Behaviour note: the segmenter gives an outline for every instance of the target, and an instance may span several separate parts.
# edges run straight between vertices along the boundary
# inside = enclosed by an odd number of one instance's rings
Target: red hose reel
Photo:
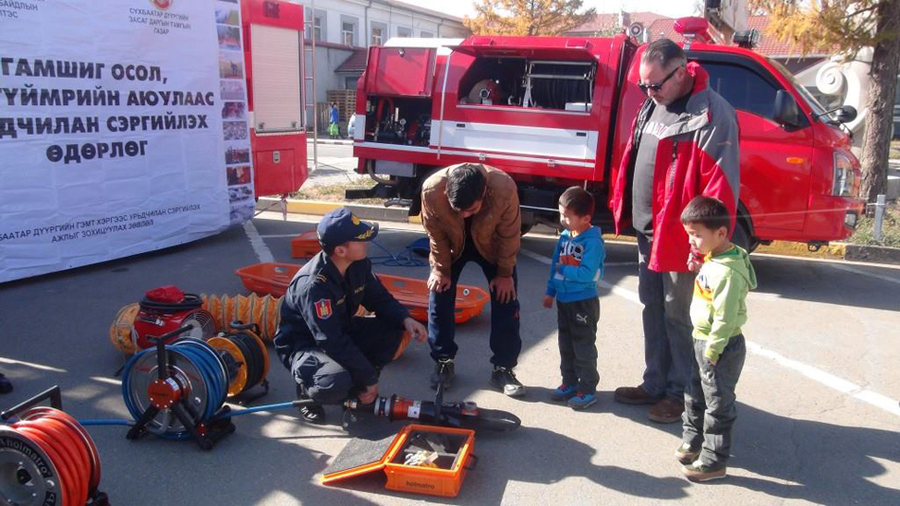
[[[49,397],[53,406],[61,406],[59,387],[53,387],[40,395],[2,414],[3,419],[16,417],[17,421],[9,425],[0,425],[0,498],[6,504],[20,505],[33,504],[60,506],[109,506],[106,494],[98,491],[101,474],[101,467],[99,455],[93,441],[85,429],[73,418],[56,407],[35,406],[44,399]]]

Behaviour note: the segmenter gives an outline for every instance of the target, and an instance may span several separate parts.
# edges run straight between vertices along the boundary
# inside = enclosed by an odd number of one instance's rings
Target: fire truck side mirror
[[[799,128],[803,124],[799,108],[795,100],[791,94],[784,90],[778,90],[776,94],[774,108],[774,120],[781,125],[790,128]]]

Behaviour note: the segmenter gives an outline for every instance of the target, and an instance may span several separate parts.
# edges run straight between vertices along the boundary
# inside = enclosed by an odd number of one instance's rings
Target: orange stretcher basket
[[[425,324],[428,320],[428,308],[429,292],[426,281],[418,279],[382,274],[377,275],[385,287],[402,305],[408,309],[412,318]],[[479,314],[490,299],[486,291],[478,287],[463,285],[457,285],[457,289],[454,319],[456,323],[463,323],[473,318]]]
[[[310,258],[312,257],[321,251],[321,247],[316,230],[312,230],[300,234],[291,240],[291,254],[292,258]]]
[[[302,265],[289,263],[258,263],[239,268],[235,272],[241,279],[245,287],[249,290],[259,295],[264,295],[283,296],[286,292],[288,285]]]
[[[247,289],[260,295],[284,296],[289,284],[302,265],[289,263],[259,263],[240,268],[235,271]],[[383,274],[377,274],[379,278],[387,290],[403,305],[410,311],[410,316],[420,322],[427,322],[429,292],[426,281],[412,278]],[[488,293],[481,288],[465,285],[457,285],[455,323],[463,323],[479,315],[489,300]]]
[[[332,485],[346,479],[378,471],[384,469],[387,478],[385,489],[444,497],[454,497],[458,495],[465,477],[470,470],[474,469],[477,459],[474,453],[475,434],[474,430],[412,424],[403,428],[392,440],[366,441],[359,442],[351,448],[349,444],[331,467],[324,472],[321,480],[323,484]],[[414,466],[405,464],[406,453],[416,449],[412,442],[417,436],[425,434],[441,434],[453,448],[452,452],[440,453],[438,459],[439,467]],[[345,452],[353,454],[345,456]]]

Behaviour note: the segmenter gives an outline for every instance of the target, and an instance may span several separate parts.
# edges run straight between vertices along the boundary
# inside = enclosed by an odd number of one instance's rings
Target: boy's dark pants
[[[570,302],[557,302],[558,312],[558,339],[561,362],[560,367],[563,385],[577,385],[577,391],[582,394],[594,394],[599,380],[599,375],[597,369],[597,358],[598,354],[595,342],[600,310],[599,299],[595,297],[588,299]]]
[[[683,416],[683,442],[688,444],[693,448],[701,447],[700,459],[703,464],[716,468],[724,466],[729,458],[732,439],[732,427],[736,418],[735,397],[735,388],[744,364],[746,351],[744,335],[740,334],[731,338],[714,367],[704,355],[707,341],[694,339],[695,361],[690,381],[685,390],[685,410]]]

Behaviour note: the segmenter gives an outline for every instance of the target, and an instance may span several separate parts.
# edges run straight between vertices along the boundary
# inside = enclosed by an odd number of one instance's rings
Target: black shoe
[[[517,379],[511,368],[494,366],[490,382],[491,385],[502,392],[506,395],[512,397],[518,397],[525,394],[525,387]]]
[[[13,391],[13,386],[11,382],[0,372],[0,394],[5,394],[9,393]]]
[[[299,407],[300,416],[304,421],[308,423],[320,425],[325,423],[325,412],[322,405],[314,402],[310,402]],[[297,396],[299,400],[309,400],[311,399],[302,386],[298,384],[297,389]]]
[[[455,369],[454,360],[451,358],[444,358],[446,359],[441,359],[436,363],[435,370],[431,377],[431,388],[436,390],[439,383],[443,383],[443,388],[445,391],[449,389],[455,377]]]

